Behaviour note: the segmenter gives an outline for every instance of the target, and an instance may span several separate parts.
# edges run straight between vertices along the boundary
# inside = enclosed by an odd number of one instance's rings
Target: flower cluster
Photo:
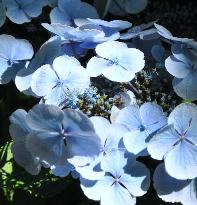
[[[25,0],[3,0],[0,4],[0,26],[2,26],[7,16],[14,23],[21,24],[28,22],[40,15],[43,7],[47,5],[51,7],[50,17],[51,23],[42,23],[42,27],[52,36],[34,53],[33,47],[29,41],[4,34],[0,34],[0,84],[6,84],[13,81],[20,92],[39,99],[39,103],[35,105],[27,112],[22,109],[16,110],[10,117],[10,135],[13,141],[11,148],[15,161],[29,173],[33,175],[38,175],[42,168],[48,168],[55,176],[66,177],[71,171],[79,178],[81,188],[86,196],[90,199],[100,201],[101,205],[136,205],[136,198],[145,194],[149,189],[151,182],[151,174],[146,166],[138,160],[149,155],[151,159],[164,160],[155,170],[153,176],[153,185],[159,197],[167,202],[180,202],[184,205],[196,205],[197,199],[197,105],[191,102],[197,100],[197,43],[192,39],[174,37],[172,33],[155,21],[133,27],[131,22],[120,20],[107,21],[100,18],[95,7],[79,0]],[[112,14],[138,13],[146,7],[147,0],[140,1],[114,0],[107,7]],[[176,99],[168,104],[167,117],[162,108],[167,94],[162,92],[160,105],[155,102],[151,102],[151,93],[161,93],[161,87],[166,88],[166,85],[172,89],[172,95],[177,94]],[[105,117],[100,113],[96,111],[96,107],[108,113]],[[107,88],[101,89],[96,86],[105,82]],[[171,48],[170,56],[165,53],[167,47]],[[137,80],[140,75],[144,77],[144,83]],[[142,96],[142,88],[147,91],[147,96]],[[146,82],[152,83],[148,91]],[[110,95],[104,95],[108,88]],[[118,93],[114,92],[118,86]],[[167,98],[171,100],[171,93]]]

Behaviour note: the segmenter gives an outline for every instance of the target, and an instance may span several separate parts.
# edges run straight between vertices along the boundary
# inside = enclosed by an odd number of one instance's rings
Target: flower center
[[[111,66],[115,64],[115,65],[119,65],[118,60],[119,59],[115,58],[111,60],[108,60],[107,66]]]
[[[146,130],[144,129],[146,129],[144,125],[141,125],[138,127],[141,133],[142,132]]]

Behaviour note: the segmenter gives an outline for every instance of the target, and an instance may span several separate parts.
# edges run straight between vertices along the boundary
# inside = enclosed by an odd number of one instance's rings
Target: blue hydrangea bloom
[[[197,100],[197,89],[196,85],[197,77],[197,68],[196,57],[192,51],[184,46],[180,44],[176,44],[172,46],[172,55],[167,58],[165,62],[165,66],[168,72],[174,76],[173,83],[173,87],[176,93],[181,97],[185,99],[196,100]]]
[[[137,155],[146,155],[148,154],[146,149],[147,147],[147,142],[149,141],[152,134],[167,124],[167,119],[163,112],[162,108],[158,105],[154,103],[145,103],[140,107],[137,105],[131,105],[126,107],[119,111],[118,115],[116,118],[115,122],[118,123],[122,124],[128,127],[129,131],[129,132],[124,135],[123,141],[125,146],[128,151]]]
[[[150,182],[149,177],[149,172],[147,168],[141,163],[134,160],[136,159],[132,157],[126,158],[124,155],[124,151],[113,151],[105,156],[101,163],[101,168],[105,171],[105,175],[101,179],[92,181],[82,178],[80,179],[81,183],[81,187],[85,195],[89,198],[93,200],[100,201],[101,205],[136,205],[136,197],[141,196],[145,194],[149,187]]]
[[[28,140],[28,137],[34,132],[27,123],[27,114],[26,110],[18,109],[10,116],[10,121],[11,123],[9,129],[10,134],[13,140],[13,142],[11,148],[11,152],[12,150],[14,160],[16,161],[18,165],[22,166],[27,172],[33,175],[37,175],[40,171],[42,166],[46,168],[50,168],[53,174],[60,177],[64,177],[68,175],[72,170],[73,172],[73,165],[72,165],[67,161],[62,165],[51,165],[46,161],[40,159],[40,158],[33,154],[31,152],[28,148],[26,144]]]
[[[110,21],[106,21],[99,19],[92,19],[88,18],[86,19],[75,19],[75,24],[80,27],[82,27],[84,26],[88,28],[88,27],[92,29],[97,29],[104,32],[104,36],[99,36],[93,39],[85,39],[87,40],[82,43],[81,42],[80,47],[91,49],[96,47],[98,44],[103,42],[116,40],[120,38],[120,34],[119,31],[126,29],[127,29],[133,25],[131,23],[127,21],[117,20]]]
[[[50,15],[51,23],[59,23],[65,25],[69,25],[74,26],[74,19],[77,18],[98,18],[98,16],[97,12],[95,8],[89,4],[85,2],[81,2],[81,0],[58,0],[58,7],[56,7],[51,11]]]
[[[192,180],[177,180],[166,173],[164,164],[160,164],[156,169],[153,177],[154,185],[155,188],[159,197],[163,200],[167,202],[179,202],[184,205],[195,205],[197,201],[197,177]]]
[[[64,41],[68,41],[81,42],[86,41],[90,39],[92,39],[92,40],[97,38],[104,37],[105,34],[104,33],[101,29],[98,29],[98,27],[92,27],[84,25],[85,26],[77,27],[77,28],[61,24],[54,23],[50,24],[46,23],[43,23],[42,26],[49,31],[58,36]]]
[[[38,104],[31,109],[28,113],[26,119],[28,126],[33,130],[28,137],[26,144],[31,153],[36,156],[52,165],[59,166],[64,166],[68,162],[76,166],[83,166],[89,163],[99,154],[100,150],[100,139],[96,136],[93,125],[87,116],[81,112],[70,109],[66,109],[62,110],[57,107],[53,105]]]
[[[77,28],[65,25],[59,24],[51,24],[43,23],[42,26],[52,33],[58,36],[62,39],[62,50],[61,52],[70,56],[73,56],[77,58],[86,54],[87,48],[93,48],[99,43],[103,41],[118,39],[119,38],[119,34],[118,32],[110,34],[107,36],[101,27],[93,25],[83,25]]]
[[[76,169],[81,175],[84,178],[92,180],[95,180],[104,176],[104,172],[101,169],[99,164],[102,160],[104,156],[108,154],[112,151],[120,149],[120,148],[119,144],[124,135],[128,130],[125,126],[116,124],[110,124],[110,122],[106,119],[102,117],[99,117],[95,116],[90,118],[90,119],[94,126],[95,131],[101,142],[101,147],[99,156],[92,163],[87,166],[83,167],[76,167]]]
[[[140,13],[141,11],[145,9],[148,3],[148,0],[137,0],[139,1],[131,0],[120,0],[118,1],[111,1],[109,8],[109,12],[113,14],[114,15],[118,15],[123,16],[128,14],[126,13],[135,14]]]
[[[166,170],[169,175],[177,179],[185,180],[186,179],[192,179],[197,177],[197,144],[196,128],[197,114],[197,107],[195,104],[183,103],[175,108],[171,113],[168,118],[168,125],[162,129],[152,138],[148,144],[148,151],[153,158],[160,160],[164,159],[165,165]]]
[[[61,50],[61,41],[59,37],[56,36],[49,39],[49,40],[42,45],[29,64],[27,68],[26,67],[22,68],[19,72],[18,71],[15,80],[16,87],[17,87],[19,91],[24,92],[29,95],[33,94],[30,88],[31,84],[31,81],[33,73],[40,67],[43,65],[48,64],[52,64],[54,59],[60,54]]]
[[[6,12],[7,17],[13,22],[18,24],[22,24],[26,22],[30,22],[32,19],[33,18],[37,17],[41,14],[42,10],[43,7],[47,4],[46,0],[38,0],[40,1],[34,0],[5,0]]]
[[[69,89],[70,93],[71,92],[77,89],[78,93],[82,93],[86,90],[85,89],[89,88],[90,82],[90,78],[87,73],[85,69],[81,66],[79,61],[73,57],[70,57],[66,55],[62,56],[58,56],[53,62],[53,66],[48,64],[42,66],[33,73],[31,83],[31,88],[32,90],[37,96],[44,97],[45,103],[48,104],[61,105],[61,103],[65,101],[66,95]]]
[[[18,67],[14,64],[19,64],[20,61],[25,60],[31,59],[34,53],[32,45],[26,40],[22,39],[17,39],[12,36],[4,34],[3,34],[1,35],[0,36],[0,83],[7,83],[12,79],[10,78],[14,78],[16,73],[16,70],[22,69],[23,67],[24,66],[20,67],[22,64],[17,68],[15,68]],[[9,75],[4,73],[8,72],[10,75],[10,77],[8,76]],[[16,67],[13,69],[12,68],[12,67]],[[4,76],[5,74],[5,79],[4,80]]]
[[[145,63],[144,58],[144,54],[140,50],[133,48],[128,48],[126,44],[121,42],[115,41],[109,41],[98,45],[95,50],[98,56],[99,57],[94,57],[90,59],[87,65],[87,70],[89,73],[91,77],[96,77],[102,74],[107,78],[112,81],[121,82],[128,82],[132,80],[135,76],[136,75],[134,74],[143,69]]]
[[[31,131],[30,127],[27,125],[26,118],[27,114],[26,110],[18,109],[10,116],[10,121],[11,123],[9,129],[10,134],[13,140],[13,142],[11,148],[11,152],[12,150],[14,160],[21,166],[29,173],[33,175],[35,175],[39,174],[41,167],[41,161],[36,155],[32,155],[32,153],[27,149],[26,144],[27,139]]]

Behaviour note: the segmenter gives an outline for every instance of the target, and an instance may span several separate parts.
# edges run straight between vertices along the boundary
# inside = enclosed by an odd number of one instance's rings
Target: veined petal
[[[130,72],[135,73],[136,73],[143,69],[145,65],[144,54],[143,52],[138,49],[132,48],[127,48],[129,49],[124,49],[119,55],[118,57],[119,61],[118,60],[119,65],[120,65]]]
[[[27,138],[26,145],[29,151],[34,155],[39,157],[40,159],[45,161],[49,163],[50,164],[63,166],[67,161],[67,153],[66,151],[64,142],[59,133],[53,132],[33,132],[29,134]]]
[[[186,179],[192,179],[196,177],[197,177],[197,171],[196,173],[197,167],[197,147],[183,140],[183,141],[174,146],[172,150],[168,152],[165,158],[165,167],[168,174],[177,179],[185,180]]]
[[[90,118],[90,119],[94,126],[95,131],[101,140],[101,143],[103,147],[104,147],[109,131],[110,126],[110,122],[106,119],[104,117],[94,116]]]
[[[142,124],[139,110],[139,106],[137,105],[131,105],[129,106],[128,106],[124,108],[119,112],[115,122],[118,123],[125,125],[130,129],[128,130],[137,130],[141,125]]]
[[[135,76],[135,73],[127,71],[126,69],[119,65],[117,65],[113,64],[112,66],[108,66],[103,69],[102,74],[107,78],[112,81],[119,82],[128,82],[132,80]]]
[[[174,90],[178,96],[183,97],[181,98],[192,100],[192,101],[197,100],[197,88],[196,84],[197,78],[197,73],[195,72],[191,72],[193,73],[189,73],[186,77],[182,79],[174,78],[172,83],[173,85]]]
[[[118,56],[121,55],[122,49],[123,51],[126,47],[127,49],[127,45],[124,43],[116,41],[108,41],[110,42],[105,42],[101,44],[99,44],[96,48],[96,52],[100,57],[105,58],[109,60],[112,60]]]
[[[173,124],[175,129],[181,134],[179,135],[184,135],[185,131],[186,132],[189,128],[191,133],[191,127],[196,127],[197,115],[197,107],[195,104],[191,103],[183,103],[179,105],[170,113],[170,114],[168,118],[168,124]]]
[[[12,150],[14,160],[21,166],[29,173],[33,175],[38,175],[41,169],[41,164],[40,159],[32,155],[25,145],[25,141],[18,141],[13,143],[11,147],[11,152]]]
[[[114,151],[112,151],[106,155],[105,156],[101,162],[101,167],[105,172],[109,172],[110,173],[115,177],[119,177],[124,173],[123,169],[126,164],[127,164],[127,160],[124,155],[125,153],[124,151],[116,150]]]
[[[37,104],[39,105],[36,105],[28,112],[26,120],[27,120],[27,123],[30,128],[37,131],[44,131],[60,132],[62,127],[62,123],[63,121],[64,115],[63,111],[59,108],[53,105]]]
[[[136,198],[133,198],[130,194],[127,189],[126,189],[118,183],[115,183],[114,185],[106,189],[105,190],[101,196],[101,205],[135,205],[136,203]]]
[[[104,176],[103,178],[97,181],[88,180],[80,177],[81,187],[84,193],[89,199],[96,200],[100,200],[104,190],[108,189],[112,184],[113,182],[113,178],[110,176]]]
[[[165,66],[167,70],[169,73],[177,78],[183,78],[187,76],[190,72],[190,69],[188,65],[183,62],[182,62],[178,60],[173,56],[168,57],[165,61]]]
[[[153,137],[149,142],[147,146],[148,151],[152,158],[159,160],[162,160],[167,153],[171,150],[176,142],[180,139],[178,134],[176,132],[173,126],[172,125],[168,125],[162,129],[155,135]]]
[[[140,132],[142,131],[136,130],[134,131],[133,131],[126,133],[124,137],[123,138],[124,144],[127,150],[132,153],[136,155],[140,155],[141,157],[141,154],[140,153],[144,151],[145,150],[146,150],[147,145],[146,140],[148,136],[146,132],[147,131]]]
[[[94,57],[90,59],[87,65],[87,69],[86,67],[88,73],[90,77],[96,77],[100,75],[105,67],[107,67],[108,60],[103,59],[103,58]]]
[[[38,96],[44,96],[50,93],[52,89],[58,82],[58,78],[55,73],[53,69],[52,69],[50,65],[43,65],[37,70],[33,73],[31,81],[31,87],[33,92]]]

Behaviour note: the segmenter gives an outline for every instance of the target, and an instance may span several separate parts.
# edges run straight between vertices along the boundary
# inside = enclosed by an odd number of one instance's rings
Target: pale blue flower
[[[168,72],[174,76],[173,82],[172,82],[175,92],[181,97],[185,99],[193,100],[197,100],[197,88],[196,84],[197,78],[197,62],[196,57],[192,51],[185,46],[180,44],[174,44],[172,47],[172,54],[174,55],[169,56],[165,61],[165,66]]]
[[[83,166],[89,163],[99,154],[100,150],[100,139],[96,136],[93,125],[86,115],[81,112],[70,109],[66,109],[62,110],[55,106],[51,105],[40,104],[33,107],[28,113],[26,119],[28,126],[33,130],[28,137],[26,144],[31,153],[36,156],[52,165],[59,166],[66,166],[67,161],[72,164],[76,166]]]
[[[140,50],[133,48],[128,48],[126,44],[121,42],[115,41],[109,41],[98,45],[95,50],[98,56],[99,57],[94,57],[90,59],[87,65],[87,72],[88,70],[90,76],[92,77],[96,77],[102,74],[107,78],[110,80],[120,82],[126,82],[130,81],[135,77],[135,73],[143,69],[145,63],[144,59],[144,55]]]
[[[128,151],[137,155],[146,155],[148,154],[146,149],[147,147],[147,143],[150,139],[153,133],[160,129],[167,124],[167,119],[163,112],[162,108],[158,105],[154,103],[145,103],[140,107],[137,105],[131,105],[126,107],[119,111],[119,112],[116,118],[115,122],[118,123],[122,124],[128,127],[129,131],[129,132],[124,135],[123,141],[125,146]]]
[[[93,181],[82,178],[80,179],[81,183],[81,187],[85,195],[89,198],[93,200],[100,201],[101,205],[127,205],[136,204],[136,197],[144,195],[148,189],[150,183],[149,176],[149,172],[147,168],[141,163],[135,161],[135,158],[131,157],[127,158],[124,156],[125,152],[123,151],[113,151],[105,156],[101,163],[101,167],[104,172],[105,170],[105,175],[101,179]]]
[[[58,57],[54,60],[52,65],[47,64],[42,66],[33,73],[31,83],[31,88],[32,90],[37,96],[44,97],[45,103],[48,104],[61,105],[61,103],[65,101],[67,90],[71,91],[77,89],[78,93],[82,93],[89,87],[90,83],[90,79],[85,69],[81,66],[79,61],[73,57],[71,57],[64,55],[65,56],[60,56]]]
[[[98,179],[104,176],[105,173],[101,170],[100,165],[102,161],[104,156],[116,150],[123,149],[119,145],[122,138],[123,138],[124,134],[128,132],[128,130],[125,126],[116,124],[110,124],[110,122],[106,119],[102,117],[96,116],[90,118],[90,119],[94,126],[95,131],[101,142],[101,147],[99,155],[92,163],[87,166],[81,167],[76,167],[76,170],[80,173],[82,177],[87,179],[94,180]]]
[[[43,65],[48,64],[52,65],[53,62],[56,57],[59,56],[61,49],[61,41],[59,37],[56,36],[51,38],[42,45],[31,61],[28,66],[21,69],[17,74],[15,80],[16,87],[17,87],[19,91],[24,92],[27,94],[31,95],[33,94],[30,87],[31,85],[31,81],[33,73],[40,67]]]
[[[0,35],[0,83],[8,83],[11,79],[12,77],[13,79],[15,78],[16,70],[18,70],[22,69],[24,65],[22,64],[21,63],[17,69],[16,66],[17,68],[16,64],[19,64],[19,62],[31,59],[34,53],[32,45],[26,40],[24,39],[17,39],[12,36],[4,34]],[[9,74],[11,76],[8,76],[8,72]],[[7,71],[7,75],[6,73]],[[5,80],[4,78],[5,76]]]
[[[30,22],[32,19],[33,18],[38,17],[42,12],[42,8],[47,4],[46,0],[38,0],[40,1],[34,0],[5,0],[6,12],[7,17],[13,22],[18,24],[22,24],[26,22]]]
[[[152,138],[148,144],[148,151],[153,158],[159,160],[164,160],[166,170],[169,175],[177,179],[185,180],[186,179],[192,179],[197,177],[197,143],[196,127],[197,117],[197,106],[194,104],[190,104],[184,103],[177,106],[171,113],[168,118],[168,125],[162,129]]]

